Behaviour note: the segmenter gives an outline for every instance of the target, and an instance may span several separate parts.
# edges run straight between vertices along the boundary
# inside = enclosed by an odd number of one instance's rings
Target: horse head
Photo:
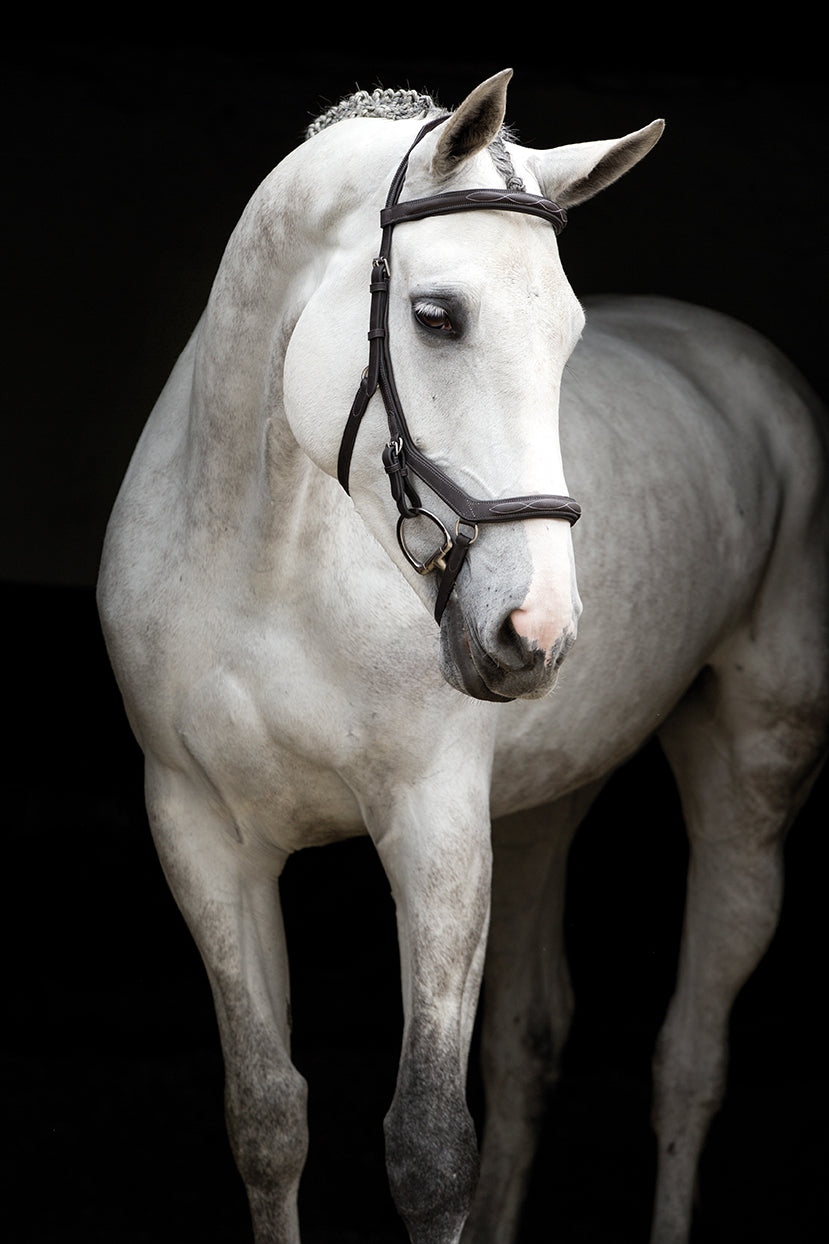
[[[335,224],[322,278],[294,329],[285,369],[286,412],[297,440],[326,472],[338,475],[363,520],[440,622],[440,667],[449,684],[476,698],[499,701],[547,694],[576,636],[580,609],[570,528],[579,508],[568,496],[559,441],[558,410],[562,373],[583,329],[584,313],[562,269],[556,238],[569,209],[614,181],[648,152],[663,130],[659,121],[623,138],[538,151],[522,148],[504,136],[508,69],[484,82],[450,115],[435,111],[426,123],[351,119],[309,140],[320,167],[348,158],[346,209]],[[346,356],[366,361],[365,328],[369,327],[369,360],[350,411],[341,403],[338,430],[329,397],[337,389]],[[374,171],[374,185],[355,194],[356,165]]]

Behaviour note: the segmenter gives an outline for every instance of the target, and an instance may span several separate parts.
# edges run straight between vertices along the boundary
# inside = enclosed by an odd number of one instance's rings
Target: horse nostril
[[[543,627],[533,626],[526,610],[516,609],[511,613],[502,626],[503,647],[521,658],[521,664],[528,664],[543,654],[545,664],[557,671],[561,667],[575,640],[575,634],[572,628],[564,627],[553,637],[550,631],[550,642],[545,642],[534,634],[534,630],[543,630]]]
[[[563,633],[558,642],[554,651],[553,663],[555,670],[559,670],[571,649],[575,641],[576,635],[571,629]]]
[[[502,670],[516,672],[523,670],[532,662],[532,647],[517,633],[510,616],[506,616],[500,624],[495,623],[491,630],[482,632],[479,637],[481,651],[487,653],[490,662]]]
[[[559,610],[551,611],[521,607],[512,611],[509,620],[512,627],[527,652],[544,652],[546,663],[558,668],[571,647],[575,637],[572,616],[568,616]]]
[[[527,609],[520,608],[513,610],[506,622],[504,629],[509,631],[512,636],[513,647],[522,652],[526,656],[541,649],[547,650],[558,645],[545,643],[541,632],[545,629],[536,618]]]

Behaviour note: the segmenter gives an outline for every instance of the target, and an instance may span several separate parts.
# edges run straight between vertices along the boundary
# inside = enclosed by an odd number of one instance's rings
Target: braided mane
[[[308,139],[329,126],[342,120],[357,117],[370,117],[395,120],[429,116],[441,111],[430,95],[419,93],[413,90],[397,90],[376,88],[372,93],[360,89],[330,107],[307,127],[305,135]]]
[[[339,121],[359,117],[364,117],[397,120],[431,116],[443,111],[430,95],[403,89],[377,89],[370,93],[364,90],[358,90],[330,107],[307,126],[304,138],[310,138]],[[504,126],[489,148],[495,166],[504,178],[507,188],[511,190],[524,190],[524,184],[517,176],[505,143],[513,136]]]

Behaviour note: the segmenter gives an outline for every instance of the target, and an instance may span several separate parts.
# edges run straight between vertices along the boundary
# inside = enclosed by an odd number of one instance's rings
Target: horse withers
[[[825,755],[827,729],[827,442],[816,401],[779,353],[746,327],[706,310],[656,299],[604,299],[582,308],[562,271],[556,240],[570,210],[628,171],[660,137],[660,121],[621,139],[530,151],[503,131],[509,70],[481,84],[450,114],[407,92],[359,93],[330,112],[256,190],[226,248],[205,311],[153,411],[128,470],[108,528],[99,582],[100,618],[130,721],[146,758],[146,806],[161,864],[204,960],[215,1001],[225,1063],[227,1130],[248,1195],[256,1244],[298,1242],[297,1191],[307,1147],[306,1084],[291,1063],[287,958],[277,882],[288,857],[300,848],[369,833],[396,899],[405,1026],[394,1098],[385,1121],[388,1177],[413,1244],[513,1241],[536,1141],[540,1108],[566,1038],[572,1003],[561,929],[566,856],[575,829],[611,772],[658,733],[681,793],[691,850],[678,985],[657,1044],[654,1117],[659,1153],[653,1244],[687,1241],[697,1156],[722,1094],[731,1003],[770,942],[780,905],[782,840]],[[467,1056],[485,956],[488,992],[483,1034],[487,1114],[480,1165],[465,1093]]]

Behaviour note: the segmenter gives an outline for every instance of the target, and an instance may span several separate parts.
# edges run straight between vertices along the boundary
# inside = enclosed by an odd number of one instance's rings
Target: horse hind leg
[[[657,1180],[651,1244],[685,1244],[690,1234],[697,1165],[709,1125],[722,1099],[726,1077],[729,1015],[737,994],[763,956],[776,930],[783,890],[783,847],[786,831],[808,793],[825,753],[829,689],[822,632],[797,637],[784,627],[777,635],[767,627],[731,640],[673,713],[659,735],[680,792],[690,845],[684,925],[676,989],[658,1039],[654,1063],[654,1125],[657,1136]]]
[[[554,804],[502,818],[493,825],[494,866],[491,925],[484,976],[482,1051],[485,1111],[480,1178],[473,1208],[463,1236],[463,1244],[508,1244],[517,1238],[523,1206],[544,1116],[554,1087],[573,1012],[573,998],[565,952],[563,923],[568,850],[574,833],[602,786],[598,783],[578,791]]]
[[[232,841],[232,827],[180,776],[149,766],[147,777],[147,806],[155,843],[167,881],[200,951],[213,993],[225,1068],[225,1116],[233,1155],[247,1192],[256,1244],[299,1244],[297,1192],[307,1150],[306,1083],[290,1061],[288,969],[277,881],[273,873],[255,873]]]

